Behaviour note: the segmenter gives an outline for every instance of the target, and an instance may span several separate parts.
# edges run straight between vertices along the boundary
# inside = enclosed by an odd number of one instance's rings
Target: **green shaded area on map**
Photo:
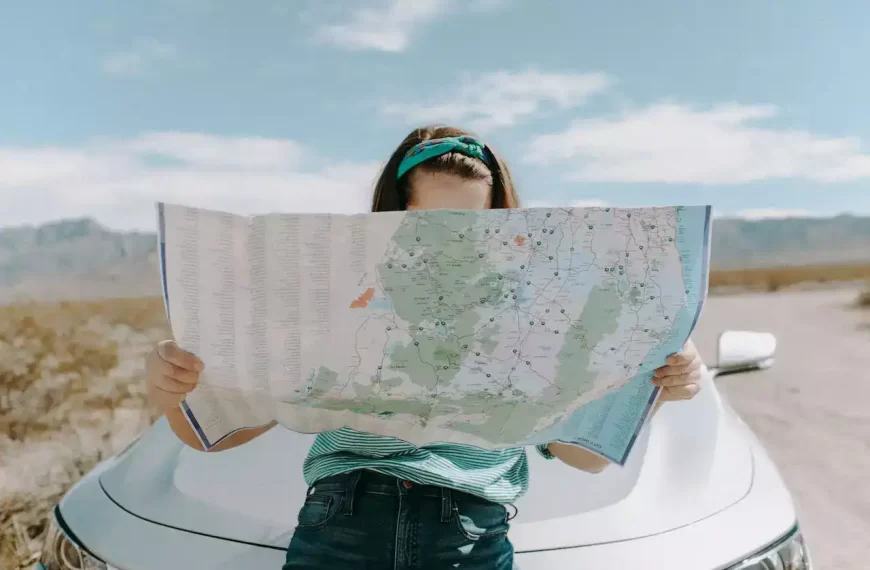
[[[569,404],[593,385],[593,376],[585,376],[591,362],[591,348],[597,345],[606,335],[615,333],[618,328],[618,319],[622,305],[622,299],[613,280],[593,288],[582,313],[565,336],[565,341],[557,356],[559,364],[554,386],[545,392],[544,396],[535,401],[507,402],[495,405],[487,401],[463,400],[463,407],[466,413],[473,413],[474,407],[479,406],[479,413],[488,415],[488,420],[479,424],[458,421],[450,426],[455,430],[479,436],[497,443],[506,443],[526,439],[533,433],[540,417]],[[584,376],[589,379],[583,383]]]
[[[397,253],[403,256],[413,254],[414,262],[409,268],[402,267],[403,263],[384,261],[377,268],[384,292],[390,299],[396,316],[410,325],[411,342],[394,348],[390,356],[390,369],[407,374],[411,381],[429,392],[437,392],[438,386],[453,381],[469,349],[469,344],[487,333],[487,328],[479,329],[483,317],[478,308],[499,298],[503,284],[485,256],[481,257],[477,248],[469,245],[481,238],[473,227],[479,216],[473,212],[408,212],[393,238]]]

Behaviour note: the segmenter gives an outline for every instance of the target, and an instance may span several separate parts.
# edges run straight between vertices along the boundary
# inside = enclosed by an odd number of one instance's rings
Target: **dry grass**
[[[710,279],[710,291],[723,290],[764,291],[774,292],[785,288],[812,283],[821,284],[843,283],[860,281],[870,279],[870,265],[813,265],[763,269],[727,270],[716,270],[711,272]]]
[[[159,340],[167,336],[161,299],[131,299],[84,303],[34,304],[0,307],[0,569],[15,569],[31,562],[39,549],[45,520],[50,509],[66,490],[98,462],[120,450],[154,419],[145,406],[144,387],[140,377],[145,353]]]
[[[868,288],[859,294],[856,300],[856,304],[859,308],[870,309],[870,285],[868,285]]]

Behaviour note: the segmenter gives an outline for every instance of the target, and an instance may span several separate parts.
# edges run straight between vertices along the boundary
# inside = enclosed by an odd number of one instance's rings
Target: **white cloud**
[[[408,46],[411,39],[428,22],[443,14],[449,7],[449,0],[378,0],[374,2],[364,0],[365,6],[357,6],[346,21],[322,26],[317,32],[318,39],[349,50],[364,50],[369,49],[387,52],[403,52]]]
[[[296,166],[303,153],[302,145],[292,140],[269,139],[258,137],[225,137],[194,133],[163,132],[146,134],[130,142],[128,146],[133,152],[177,159],[195,166],[219,168],[266,169]]]
[[[293,140],[213,136],[194,133],[147,133],[129,140],[101,140],[76,148],[38,147],[0,147],[0,193],[4,198],[4,206],[0,211],[0,227],[39,223],[60,218],[91,216],[109,227],[154,230],[154,201],[165,201],[189,204],[246,214],[280,211],[315,212],[358,212],[367,210],[373,181],[380,164],[372,162],[331,163],[304,151],[298,143]]]
[[[585,104],[589,98],[606,90],[612,83],[612,78],[602,73],[551,73],[529,70],[521,72],[500,71],[465,77],[459,84],[435,96],[434,100],[409,103],[390,103],[382,106],[383,113],[402,117],[406,121],[413,124],[424,124],[440,122],[469,125],[472,129],[483,130],[511,126],[521,119],[539,113],[548,105],[564,111]]]
[[[808,218],[813,216],[808,210],[793,209],[763,208],[761,209],[749,209],[743,210],[737,213],[736,217],[748,220],[780,219],[795,218]]]
[[[111,75],[124,76],[139,76],[144,74],[152,64],[158,61],[170,59],[176,55],[177,51],[174,45],[159,41],[152,38],[146,38],[136,41],[131,49],[111,54],[104,58],[102,66],[104,72]]]
[[[870,156],[856,138],[829,138],[806,131],[757,125],[760,120],[776,117],[778,108],[767,105],[719,105],[706,110],[670,103],[663,103],[628,112],[615,119],[579,119],[563,132],[538,136],[531,142],[529,160],[540,164],[567,163],[573,180],[603,182],[651,182],[736,184],[769,179],[799,178],[827,182],[847,181],[870,177]]]

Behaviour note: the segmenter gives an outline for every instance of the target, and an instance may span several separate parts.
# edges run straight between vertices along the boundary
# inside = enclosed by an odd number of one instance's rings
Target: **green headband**
[[[460,136],[427,140],[416,145],[407,152],[399,166],[397,178],[400,178],[412,168],[434,157],[455,151],[467,156],[481,160],[487,165],[491,167],[491,162],[484,144],[475,138],[468,136]]]

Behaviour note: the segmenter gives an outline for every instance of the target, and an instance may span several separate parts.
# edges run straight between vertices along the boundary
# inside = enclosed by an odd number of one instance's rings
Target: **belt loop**
[[[441,522],[445,523],[449,522],[453,508],[452,494],[450,489],[445,487],[441,487]]]
[[[344,507],[344,515],[352,517],[353,513],[354,493],[362,474],[362,470],[356,470],[349,474],[347,485],[345,492]]]

